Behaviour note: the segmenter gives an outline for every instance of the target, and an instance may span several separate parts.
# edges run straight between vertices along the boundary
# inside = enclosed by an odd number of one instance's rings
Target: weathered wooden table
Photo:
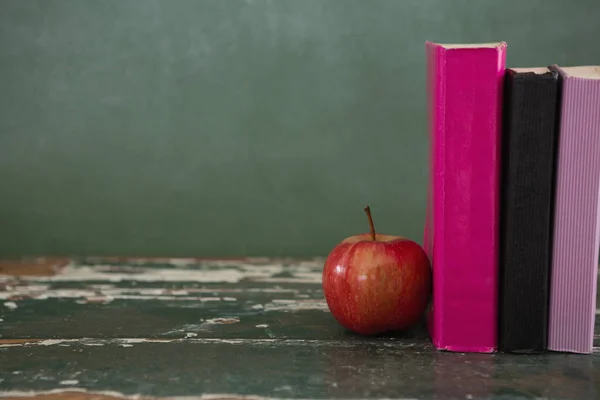
[[[328,311],[320,285],[322,260],[286,260],[112,259],[108,258],[58,259],[46,258],[0,262],[0,397],[14,398],[61,399],[183,398],[188,399],[253,398],[434,398],[455,399],[498,398],[539,398],[590,399],[600,397],[600,351],[590,355],[550,354],[533,356],[496,354],[455,354],[435,351],[422,327],[402,334],[365,338],[349,333],[338,325]],[[596,346],[600,346],[600,336],[596,335]]]

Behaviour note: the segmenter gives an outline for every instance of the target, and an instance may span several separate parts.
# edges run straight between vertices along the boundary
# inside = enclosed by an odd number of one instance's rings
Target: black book
[[[500,252],[499,351],[529,353],[544,352],[547,348],[548,310],[552,249],[555,155],[558,128],[556,120],[559,98],[558,73],[547,68],[518,69],[506,70],[504,94],[502,158],[500,237]]]

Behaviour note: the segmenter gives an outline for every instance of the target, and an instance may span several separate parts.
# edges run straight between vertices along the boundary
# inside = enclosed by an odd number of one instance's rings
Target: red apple
[[[359,334],[368,335],[405,329],[415,324],[422,316],[428,304],[431,293],[432,276],[430,262],[422,247],[413,241],[399,236],[376,234],[369,207],[365,208],[371,228],[370,232],[349,237],[340,242],[327,257],[324,267],[322,285],[328,306],[335,319],[344,327]]]

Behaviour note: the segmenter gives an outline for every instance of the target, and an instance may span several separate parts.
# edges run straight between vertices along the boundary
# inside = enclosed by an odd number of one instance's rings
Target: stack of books
[[[550,351],[592,353],[600,238],[600,66],[552,66],[510,69],[506,65],[507,43],[465,44],[446,45],[426,42],[430,148],[430,171],[424,244],[433,266],[433,296],[428,315],[431,338],[436,349],[461,352],[509,352],[532,353]]]

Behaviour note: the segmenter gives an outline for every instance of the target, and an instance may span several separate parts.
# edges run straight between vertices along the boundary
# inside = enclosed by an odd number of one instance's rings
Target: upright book
[[[504,98],[501,200],[499,350],[507,352],[531,353],[545,351],[547,347],[547,326],[549,279],[552,246],[552,214],[553,210],[556,119],[556,111],[558,95],[558,73],[547,68],[515,68],[506,70]]]
[[[444,45],[426,42],[428,102],[430,124],[430,177],[424,245],[432,263],[434,280],[433,297],[428,316],[430,333],[434,346],[438,349],[461,352],[494,352],[497,348],[498,268],[501,146],[502,97],[506,47],[504,42],[484,44]]]
[[[557,159],[553,252],[549,314],[548,346],[549,350],[578,353],[592,353],[600,235],[600,66],[560,67],[555,65],[550,68],[559,73],[561,96],[559,139]]]

